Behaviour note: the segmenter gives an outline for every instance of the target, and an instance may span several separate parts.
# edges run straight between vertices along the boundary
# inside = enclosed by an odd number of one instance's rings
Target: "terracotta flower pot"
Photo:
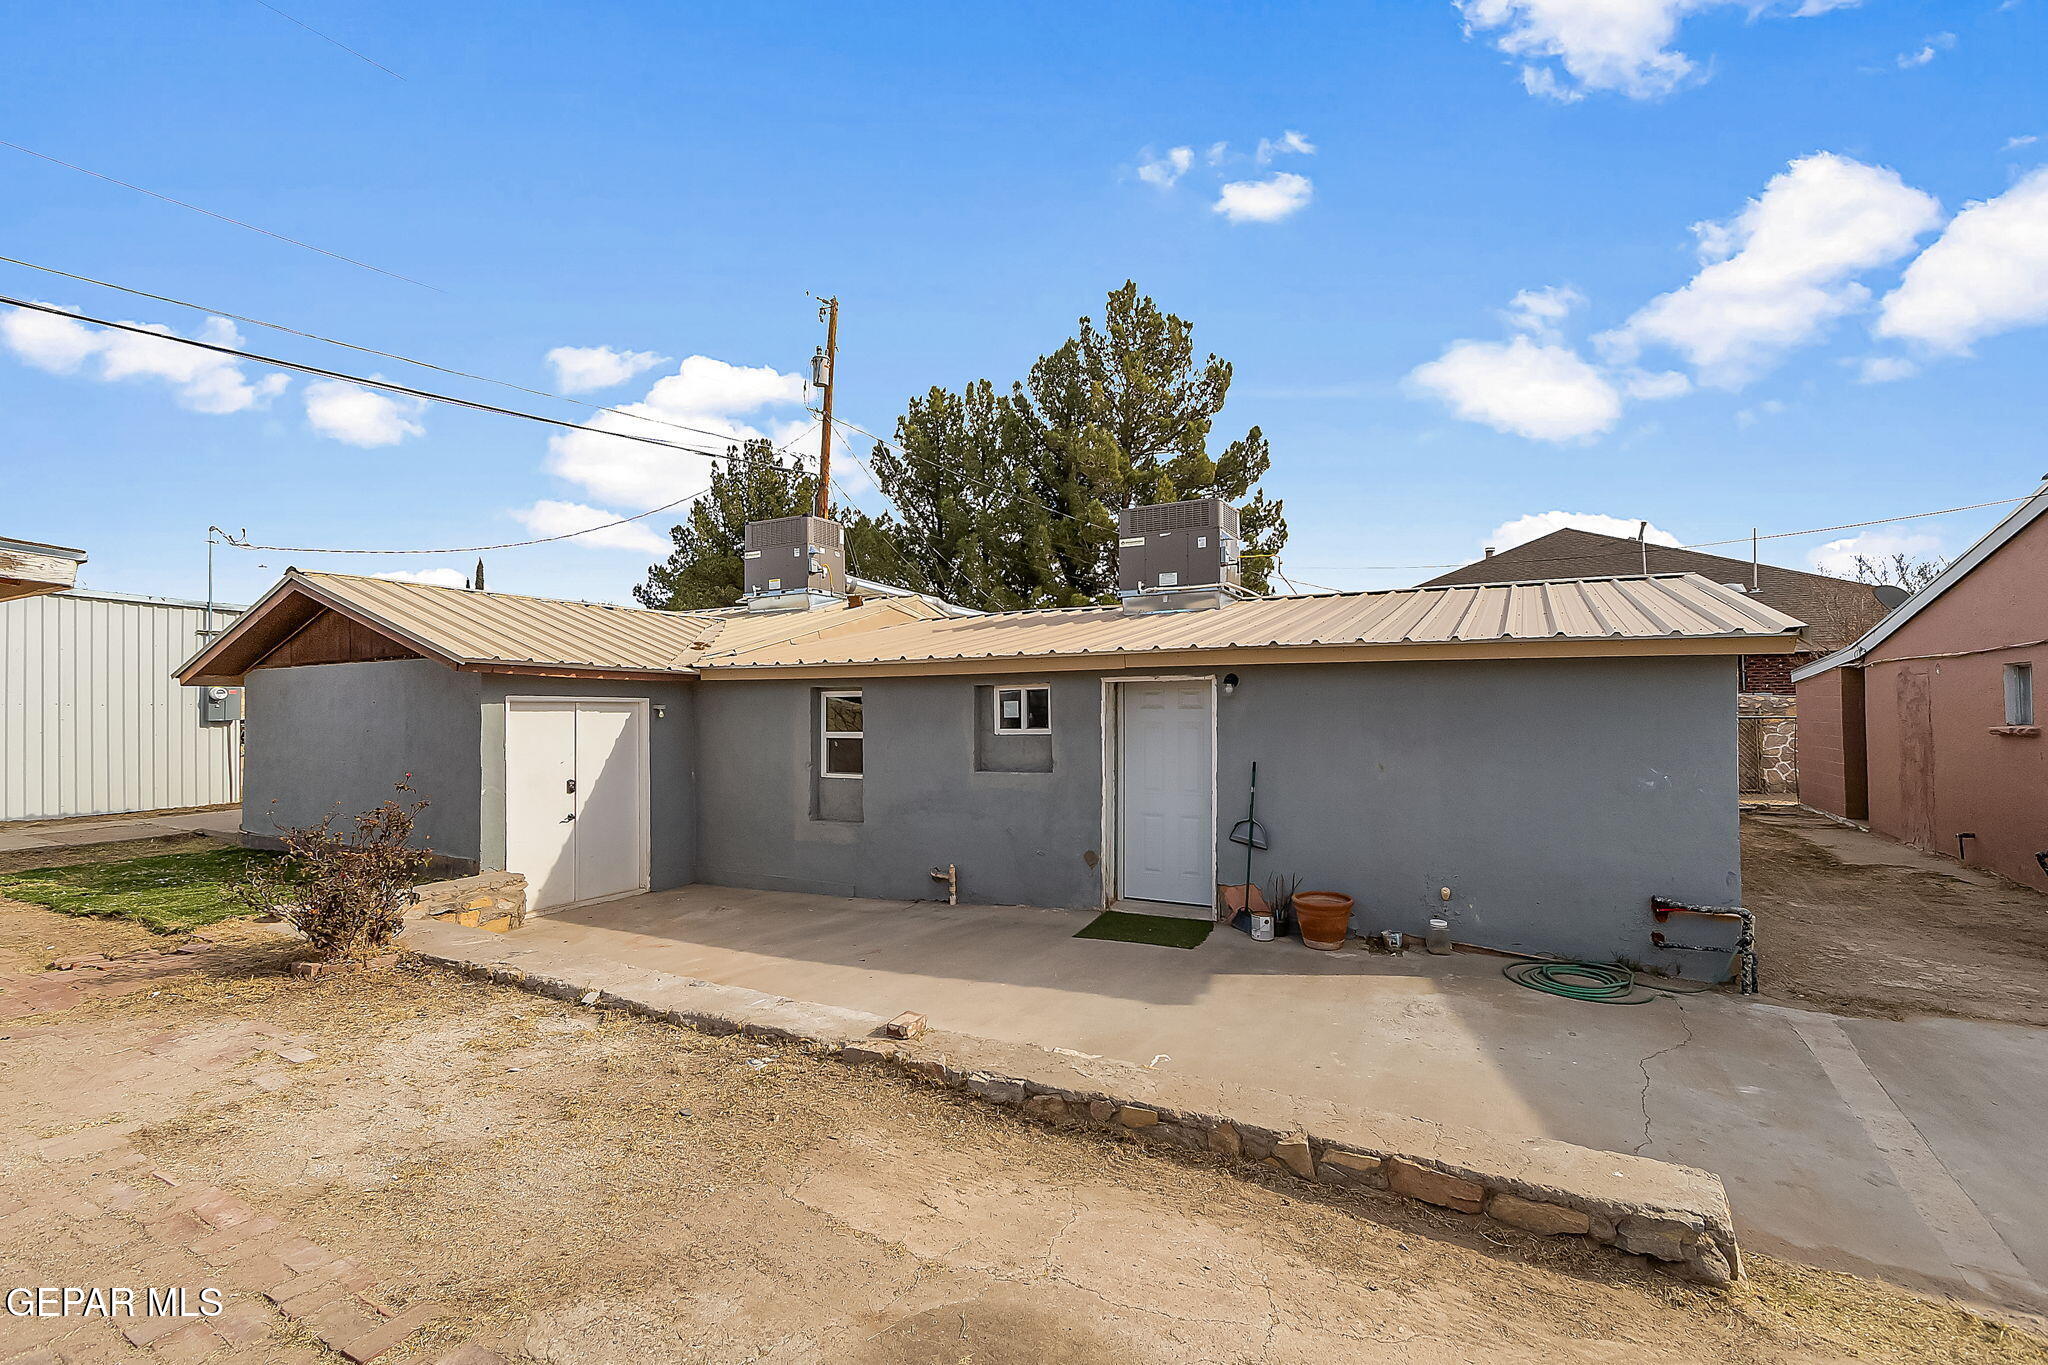
[[[1308,947],[1320,950],[1335,950],[1341,948],[1348,934],[1348,926],[1354,899],[1346,894],[1322,891],[1296,892],[1292,901],[1303,942]]]

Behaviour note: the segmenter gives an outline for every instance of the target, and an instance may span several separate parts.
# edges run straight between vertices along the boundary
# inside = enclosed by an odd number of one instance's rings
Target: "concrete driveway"
[[[696,886],[531,920],[502,947],[515,956],[523,943],[886,1015],[913,1008],[947,1029],[1068,1048],[1213,1078],[1485,1128],[1674,1160],[1721,1174],[1748,1247],[2037,1316],[2048,1311],[2048,1146],[2039,1137],[2048,1106],[2048,1030],[1950,1019],[1878,1020],[1796,1010],[1717,993],[1630,1007],[1575,1003],[1513,986],[1494,957],[1314,953],[1295,943],[1258,944],[1224,927],[1195,951],[1072,938],[1089,914],[1047,909],[869,901]]]
[[[48,848],[55,849],[199,833],[233,840],[242,823],[239,806],[218,809],[149,815],[117,815],[50,821],[27,821],[0,823],[0,853]]]

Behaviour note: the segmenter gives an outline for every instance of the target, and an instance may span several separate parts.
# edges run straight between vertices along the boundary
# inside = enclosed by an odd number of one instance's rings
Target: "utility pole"
[[[825,347],[813,359],[813,383],[822,390],[819,466],[814,515],[822,519],[830,514],[830,465],[834,400],[836,389],[836,357],[839,302],[835,296],[821,302],[819,319],[828,325]]]

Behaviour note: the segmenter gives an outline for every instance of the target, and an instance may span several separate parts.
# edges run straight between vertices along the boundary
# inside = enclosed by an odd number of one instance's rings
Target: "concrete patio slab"
[[[1194,951],[1071,937],[1092,916],[1079,911],[873,901],[695,886],[538,918],[494,948],[514,963],[523,946],[578,953],[594,963],[651,969],[884,1016],[915,1009],[953,1032],[1073,1049],[1195,1078],[1260,1087],[1522,1137],[1542,1137],[1697,1166],[1724,1178],[1744,1246],[2029,1314],[2048,1314],[2048,1159],[2036,1137],[2048,1086],[2048,1032],[2024,1027],[1941,1019],[1875,1020],[1808,1014],[1821,1027],[1801,1030],[1799,1012],[1715,992],[1623,1008],[1571,1002],[1520,988],[1501,978],[1498,958],[1315,953],[1295,943],[1260,944],[1224,928]]]

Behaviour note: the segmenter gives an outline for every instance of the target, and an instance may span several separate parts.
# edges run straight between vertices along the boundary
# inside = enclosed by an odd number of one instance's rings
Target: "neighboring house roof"
[[[1673,574],[1479,587],[1432,588],[1234,601],[1205,610],[1134,613],[1115,606],[1021,611],[904,623],[837,639],[778,643],[743,652],[723,651],[700,666],[707,678],[774,672],[818,676],[898,672],[983,672],[1193,662],[1226,650],[1232,662],[1301,662],[1468,657],[1526,657],[1642,653],[1681,654],[1746,653],[1795,650],[1801,622],[1763,603],[1694,575]]]
[[[0,601],[48,594],[71,588],[76,580],[77,566],[87,559],[86,551],[43,543],[0,537]]]
[[[1646,560],[1642,542],[1567,527],[1494,554],[1427,581],[1422,587],[1641,574]],[[1756,590],[1749,596],[1806,623],[1806,648],[1823,651],[1840,648],[1882,619],[1888,609],[1873,585],[1765,564],[1754,565]],[[1650,543],[1647,547],[1648,573],[1694,573],[1719,584],[1752,583],[1752,562]]]
[[[222,635],[178,670],[186,684],[234,680],[333,614],[402,649],[363,657],[426,656],[459,668],[483,671],[665,674],[690,672],[717,647],[754,648],[779,640],[809,638],[938,615],[938,609],[916,598],[890,599],[844,610],[808,613],[672,612],[454,588],[373,578],[292,570]],[[327,653],[350,657],[361,645],[338,639],[326,643]],[[315,653],[298,662],[333,661]]]
[[[1792,672],[1796,682],[1836,667],[1859,662],[2034,521],[2048,513],[2048,484],[2045,485],[1947,566],[1939,575],[1914,593],[1894,611],[1843,648]]]

